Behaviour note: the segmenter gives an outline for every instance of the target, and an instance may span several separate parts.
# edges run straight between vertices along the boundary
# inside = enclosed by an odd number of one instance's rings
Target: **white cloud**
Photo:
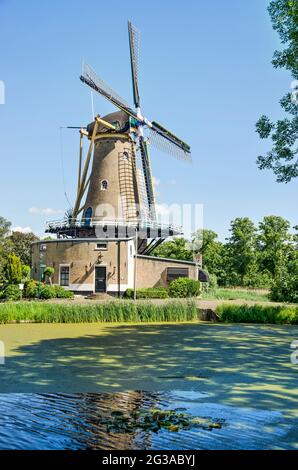
[[[32,231],[31,227],[27,226],[29,227],[24,227],[16,226],[18,227],[14,227],[10,230],[13,232],[29,233],[33,232]]]
[[[29,208],[29,214],[41,215],[45,215],[49,216],[53,215],[62,214],[63,212],[62,210],[58,210],[53,208],[41,208],[33,207]]]

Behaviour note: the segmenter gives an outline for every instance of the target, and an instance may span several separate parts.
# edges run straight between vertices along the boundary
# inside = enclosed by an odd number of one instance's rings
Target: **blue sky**
[[[158,181],[158,203],[200,203],[204,205],[204,226],[218,232],[221,239],[227,236],[230,220],[238,216],[248,216],[257,223],[264,215],[276,214],[285,217],[293,224],[297,224],[297,180],[286,185],[276,183],[273,173],[258,170],[255,161],[257,156],[269,148],[270,142],[260,141],[253,127],[259,116],[265,113],[275,119],[283,116],[278,101],[290,88],[291,78],[287,72],[273,69],[270,62],[274,49],[280,46],[278,36],[272,29],[265,0],[214,0],[210,2],[199,0],[169,0],[144,2],[55,0],[45,1],[0,0],[0,78],[5,84],[5,104],[0,106],[0,150],[1,162],[0,185],[0,214],[12,221],[14,227],[28,227],[42,235],[45,220],[60,218],[68,205],[64,192],[72,202],[74,198],[79,144],[77,131],[58,129],[66,125],[86,125],[91,119],[90,91],[79,79],[83,58],[122,96],[132,102],[127,26],[128,18],[141,30],[141,57],[140,86],[143,113],[149,118],[157,120],[188,142],[192,146],[193,165],[189,166],[163,153],[152,152],[153,173]],[[103,115],[115,109],[101,97],[94,97],[95,111]]]

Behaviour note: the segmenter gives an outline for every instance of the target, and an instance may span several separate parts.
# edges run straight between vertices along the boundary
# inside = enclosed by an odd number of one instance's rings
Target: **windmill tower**
[[[149,244],[152,249],[170,235],[181,233],[172,227],[163,227],[157,223],[154,192],[149,149],[149,143],[182,160],[191,161],[189,145],[155,121],[148,120],[142,113],[138,83],[139,61],[139,31],[128,21],[128,29],[132,78],[134,109],[108,85],[104,82],[88,64],[84,64],[80,79],[118,108],[118,111],[104,117],[96,116],[94,121],[84,129],[80,129],[80,151],[77,196],[71,216],[63,225],[49,225],[48,231],[54,231],[63,236],[101,236],[108,233],[107,225],[117,237],[120,231],[131,235],[131,228],[139,230],[139,240],[152,240]],[[89,139],[89,149],[83,165],[83,136]],[[146,252],[148,243],[141,244]]]

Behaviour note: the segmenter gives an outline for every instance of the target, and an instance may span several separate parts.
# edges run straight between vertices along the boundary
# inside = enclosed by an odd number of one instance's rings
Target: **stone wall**
[[[158,286],[168,287],[167,276],[167,268],[172,267],[176,268],[179,267],[184,268],[188,268],[189,278],[197,280],[198,278],[198,268],[195,263],[185,261],[173,260],[138,255],[137,264],[137,288],[153,287]]]

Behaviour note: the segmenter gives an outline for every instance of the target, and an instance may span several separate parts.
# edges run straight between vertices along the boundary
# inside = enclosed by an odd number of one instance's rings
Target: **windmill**
[[[149,143],[179,159],[190,162],[191,156],[189,145],[156,121],[150,121],[142,113],[138,81],[139,71],[139,50],[140,36],[139,31],[128,21],[128,30],[134,107],[132,107],[98,76],[89,64],[84,63],[80,80],[104,97],[116,107],[118,111],[102,118],[98,114],[94,121],[85,128],[80,128],[80,149],[77,194],[73,210],[65,222],[49,222],[47,231],[68,237],[85,236],[94,236],[95,232],[94,227],[108,217],[95,215],[95,208],[108,204],[116,206],[116,198],[122,198],[128,201],[129,209],[124,211],[124,222],[142,223],[145,227],[142,233],[139,229],[140,239],[145,240],[153,237],[147,229],[148,226],[159,227],[157,235],[158,243],[162,242],[168,235],[181,234],[181,230],[174,233],[168,226],[162,231],[156,219],[155,202],[149,150]],[[88,152],[83,165],[83,139],[85,135],[90,142]],[[117,213],[111,226],[119,226],[120,215]],[[132,159],[124,159],[124,154],[131,154]],[[108,180],[112,181],[111,188],[107,191]],[[136,206],[142,208],[139,210],[130,208]],[[81,221],[77,217],[82,213]],[[146,250],[150,249],[146,241]],[[98,188],[100,180],[102,187]]]
[[[135,139],[141,162],[141,178],[144,180],[147,206],[147,212],[152,220],[156,220],[154,192],[151,169],[148,141],[144,136],[148,129],[150,133],[150,142],[158,148],[180,159],[187,161],[191,161],[190,146],[170,131],[155,121],[148,120],[142,113],[138,81],[139,71],[139,54],[140,32],[128,21],[128,29],[131,67],[134,109],[132,108],[111,88],[104,82],[88,64],[84,64],[82,74],[80,77],[81,81],[103,96],[118,108],[129,116],[131,126],[135,131]]]

